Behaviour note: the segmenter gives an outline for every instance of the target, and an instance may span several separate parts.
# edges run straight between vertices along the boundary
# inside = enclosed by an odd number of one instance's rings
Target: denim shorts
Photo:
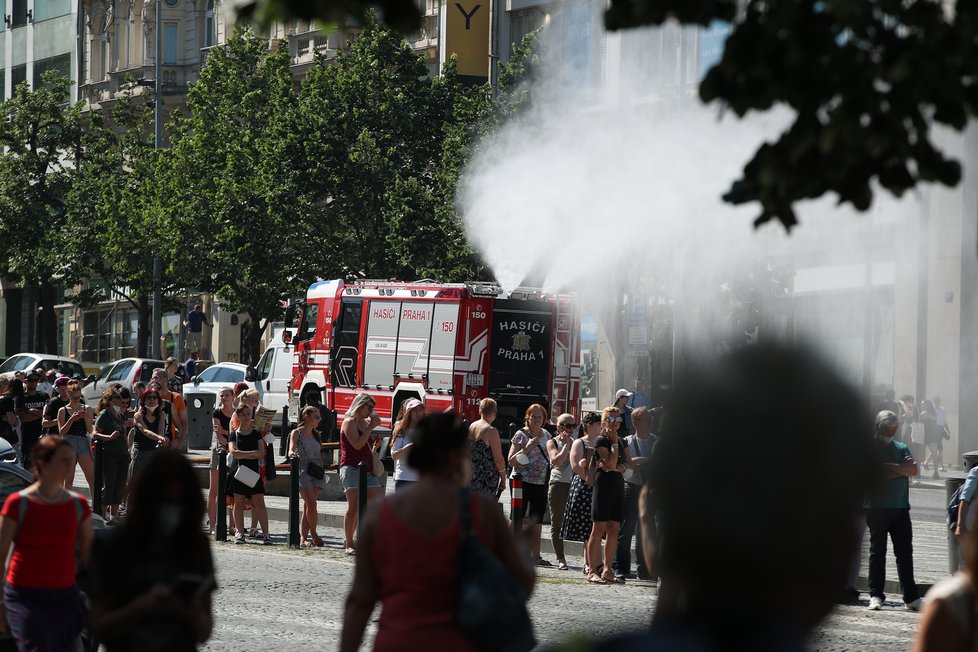
[[[68,435],[63,438],[71,444],[78,458],[87,457],[91,457],[92,453],[88,436],[74,435]]]
[[[359,490],[359,469],[355,466],[344,466],[339,469],[339,476],[345,492]],[[374,488],[379,489],[380,485],[377,478],[367,470],[367,480],[366,485],[368,489]]]

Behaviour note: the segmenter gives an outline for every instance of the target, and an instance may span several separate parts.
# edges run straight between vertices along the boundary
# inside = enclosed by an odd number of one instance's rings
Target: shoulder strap
[[[18,502],[18,521],[14,533],[13,540],[16,541],[20,530],[23,524],[26,513],[27,513],[28,505],[27,488],[18,492],[19,499]]]
[[[460,531],[463,538],[467,536],[472,536],[471,507],[471,492],[468,486],[460,488],[460,520],[461,526]]]
[[[82,502],[83,499],[77,494],[71,493],[72,498],[74,503],[76,520],[76,525],[80,525],[83,519],[84,514],[84,510]]]

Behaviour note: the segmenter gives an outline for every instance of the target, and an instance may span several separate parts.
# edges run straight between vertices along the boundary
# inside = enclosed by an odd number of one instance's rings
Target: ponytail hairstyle
[[[599,415],[592,411],[587,411],[582,414],[581,421],[578,428],[577,438],[579,439],[585,437],[588,427],[595,422],[600,421]]]

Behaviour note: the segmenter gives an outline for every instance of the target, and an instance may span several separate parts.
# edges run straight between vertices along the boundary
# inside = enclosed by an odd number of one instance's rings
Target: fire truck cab
[[[365,391],[373,397],[384,428],[391,428],[403,401],[419,397],[428,412],[455,410],[469,420],[479,419],[478,403],[490,396],[498,402],[497,428],[507,438],[511,422],[522,425],[524,411],[532,403],[542,403],[554,417],[563,411],[578,415],[580,366],[580,318],[570,295],[545,294],[535,289],[519,288],[505,298],[499,286],[489,283],[444,284],[432,282],[359,281],[348,285],[339,279],[314,283],[298,306],[301,316],[294,335],[289,331],[294,347],[289,419],[294,422],[311,394],[318,394],[326,407],[336,412],[339,422],[357,394]]]

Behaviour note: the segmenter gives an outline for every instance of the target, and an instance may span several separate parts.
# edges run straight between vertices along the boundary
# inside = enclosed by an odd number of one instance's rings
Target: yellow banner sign
[[[460,75],[489,79],[489,37],[490,27],[489,0],[447,0],[445,7],[447,13],[444,44],[446,61],[453,53],[457,56],[457,70]]]

